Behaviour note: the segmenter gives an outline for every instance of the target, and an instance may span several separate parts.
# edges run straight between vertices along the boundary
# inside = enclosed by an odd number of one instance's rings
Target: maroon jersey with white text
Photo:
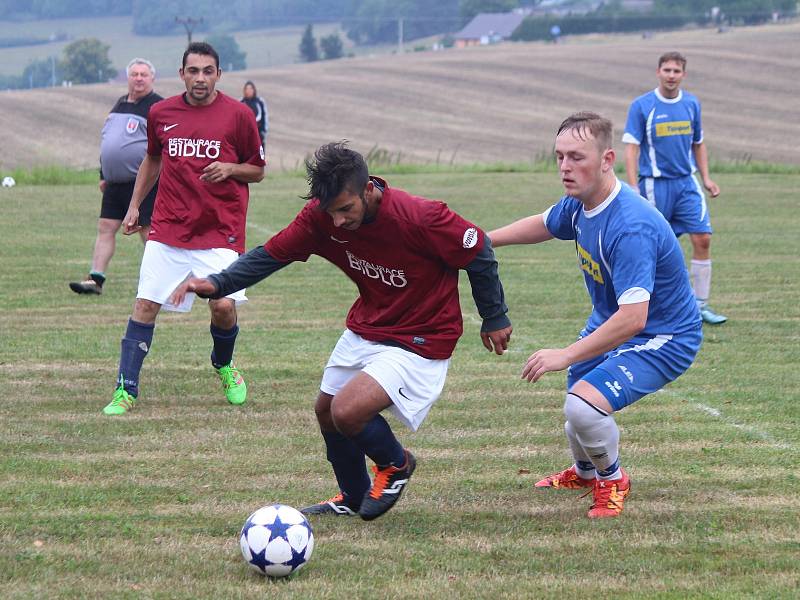
[[[319,209],[317,199],[310,200],[292,222],[264,245],[267,252],[278,261],[306,261],[311,254],[319,255],[339,267],[358,287],[360,295],[348,312],[346,327],[369,341],[397,343],[426,358],[445,359],[450,357],[463,330],[458,291],[458,270],[469,264],[483,245],[483,232],[451,210],[444,203],[417,197],[385,185],[381,202],[374,221],[362,224],[355,232],[334,227],[331,216]]]
[[[190,249],[228,248],[240,253],[244,251],[245,225],[249,196],[248,184],[229,178],[222,182],[212,183],[200,179],[204,168],[215,161],[265,166],[264,154],[253,113],[248,107],[219,91],[213,102],[206,106],[193,106],[186,101],[183,94],[171,97],[153,105],[147,122],[148,154],[161,157],[162,165],[149,238],[171,246]]]

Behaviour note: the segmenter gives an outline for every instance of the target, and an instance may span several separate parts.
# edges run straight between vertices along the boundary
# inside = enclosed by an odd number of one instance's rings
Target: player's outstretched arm
[[[524,218],[503,227],[493,230],[487,234],[491,240],[493,246],[496,247],[519,244],[533,244],[542,242],[553,238],[544,223],[543,215],[539,214]]]
[[[213,274],[205,279],[192,278],[185,281],[176,289],[171,298],[183,300],[183,296],[178,297],[178,293],[196,292],[199,296],[214,299],[223,297],[251,286],[291,263],[276,260],[269,254],[263,246],[258,246],[240,257],[220,273]],[[200,282],[208,282],[211,287],[206,284]],[[190,289],[193,285],[197,289]]]
[[[481,337],[484,347],[501,356],[507,349],[512,331],[511,323],[507,316],[508,309],[504,300],[504,292],[498,273],[498,265],[492,247],[492,241],[484,234],[484,244],[475,257],[465,268],[471,285],[473,298],[483,321],[481,329]]]
[[[202,278],[188,278],[175,289],[169,298],[169,302],[176,306],[180,306],[184,299],[187,293],[192,292],[196,293],[200,297],[208,298],[214,295],[217,290],[216,285],[208,279]]]
[[[529,357],[520,377],[531,382],[536,382],[547,372],[561,371],[573,364],[598,356],[615,348],[641,331],[646,324],[649,305],[649,301],[621,305],[618,311],[592,333],[565,348],[539,350]]]

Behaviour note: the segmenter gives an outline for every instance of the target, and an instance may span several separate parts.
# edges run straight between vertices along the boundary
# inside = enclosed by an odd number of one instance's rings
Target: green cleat
[[[246,384],[239,370],[231,363],[218,369],[217,369],[226,397],[229,403],[233,405],[240,405],[244,404],[246,400],[247,390]]]
[[[111,416],[124,414],[135,407],[136,403],[136,398],[125,391],[124,387],[121,384],[115,391],[112,401],[103,409],[103,414]]]

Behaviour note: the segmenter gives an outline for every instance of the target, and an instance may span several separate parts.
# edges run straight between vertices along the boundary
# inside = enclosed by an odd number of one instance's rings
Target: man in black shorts
[[[127,212],[139,166],[147,149],[147,119],[151,106],[163,98],[152,90],[156,70],[149,61],[141,58],[134,58],[126,69],[128,80],[128,93],[119,98],[109,114],[103,127],[100,154],[101,165],[99,187],[103,195],[91,268],[88,277],[82,281],[68,284],[73,291],[80,294],[101,294],[106,277],[105,272],[115,251],[116,235]],[[139,221],[144,227],[139,231],[143,243],[147,240],[151,215],[157,190],[155,185],[140,206]]]

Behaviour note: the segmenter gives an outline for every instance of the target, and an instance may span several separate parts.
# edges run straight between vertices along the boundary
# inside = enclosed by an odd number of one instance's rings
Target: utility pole
[[[183,25],[186,31],[188,40],[188,44],[192,44],[192,34],[195,26],[203,23],[203,18],[196,19],[191,17],[182,18],[175,16],[175,23]]]
[[[404,54],[404,44],[403,40],[404,36],[404,20],[402,17],[398,19],[398,54]]]

